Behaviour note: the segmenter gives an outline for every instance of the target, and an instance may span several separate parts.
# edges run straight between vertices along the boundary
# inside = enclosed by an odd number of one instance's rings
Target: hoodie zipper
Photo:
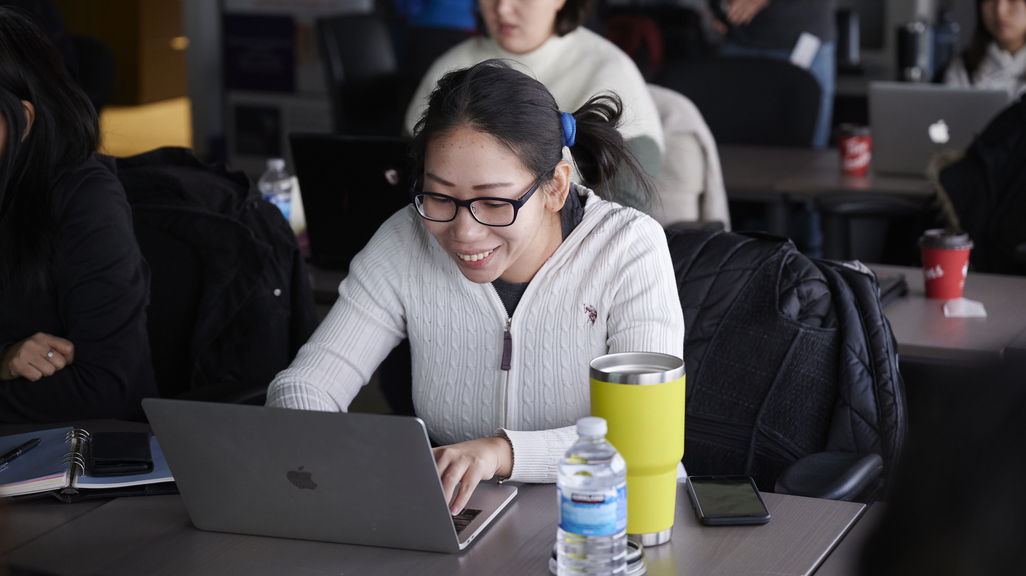
[[[503,336],[503,348],[501,365],[501,369],[508,373],[511,368],[512,352],[512,338],[510,330],[511,328],[511,317],[507,317],[507,321]]]
[[[489,284],[489,287],[495,296],[503,315],[506,319],[504,328],[503,337],[502,354],[500,367],[505,373],[505,381],[503,385],[501,427],[506,428],[508,424],[509,420],[510,373],[512,365],[512,357],[513,351],[511,327],[512,321],[512,317],[508,312],[497,291],[493,285]]]

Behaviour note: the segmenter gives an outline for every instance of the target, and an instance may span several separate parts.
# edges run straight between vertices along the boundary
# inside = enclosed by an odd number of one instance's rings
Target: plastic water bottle
[[[267,169],[258,180],[258,188],[264,199],[277,206],[284,216],[286,220],[290,220],[293,182],[291,177],[285,170],[285,160],[278,158],[267,159]]]
[[[584,417],[577,422],[578,441],[568,451],[559,463],[557,485],[559,504],[559,527],[557,533],[556,559],[558,575],[622,575],[626,573],[627,535],[626,462],[606,439],[607,423],[602,417]]]

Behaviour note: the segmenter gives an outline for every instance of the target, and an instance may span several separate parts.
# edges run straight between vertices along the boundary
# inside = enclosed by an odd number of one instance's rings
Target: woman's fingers
[[[480,481],[484,479],[479,477],[475,479],[473,475],[468,474],[464,479],[460,486],[458,494],[450,509],[451,515],[457,515],[465,508],[470,498]],[[492,477],[489,474],[488,478]]]
[[[72,363],[74,356],[74,346],[72,342],[63,338],[46,334],[38,333],[44,337],[44,345],[58,353],[62,356],[66,364]]]
[[[33,382],[37,381],[43,377],[52,375],[65,367],[73,361],[74,346],[69,340],[44,333],[39,332],[11,346],[4,356],[0,370],[0,377],[7,379],[22,377]]]
[[[500,463],[511,460],[511,457],[502,458],[501,450],[508,450],[508,444],[504,439],[491,437],[463,442],[456,444],[434,448],[433,452],[447,502],[452,502],[450,512],[454,515],[459,513],[465,506],[479,483],[496,475],[500,470]],[[455,491],[459,485],[459,492]],[[455,492],[456,498],[452,500]]]

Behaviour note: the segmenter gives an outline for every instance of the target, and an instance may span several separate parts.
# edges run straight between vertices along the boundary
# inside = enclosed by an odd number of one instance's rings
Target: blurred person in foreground
[[[978,369],[979,375],[943,399],[914,434],[887,500],[885,514],[863,549],[860,573],[869,576],[957,576],[980,575],[1006,576],[1026,574],[1026,421],[1026,366],[1014,366],[1007,358],[1005,368],[995,376],[996,370]]]
[[[57,50],[44,34],[16,9],[0,8],[0,422],[56,422],[87,418],[138,418],[142,397],[157,395],[150,359],[145,313],[149,291],[149,271],[135,240],[130,209],[123,189],[116,177],[113,159],[97,153],[99,130],[97,115],[84,92],[72,79]]]

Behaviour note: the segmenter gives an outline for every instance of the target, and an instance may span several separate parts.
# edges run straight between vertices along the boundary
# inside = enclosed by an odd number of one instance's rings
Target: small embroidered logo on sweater
[[[597,318],[597,310],[593,306],[589,305],[584,305],[584,309],[589,321],[591,325],[594,325]]]

